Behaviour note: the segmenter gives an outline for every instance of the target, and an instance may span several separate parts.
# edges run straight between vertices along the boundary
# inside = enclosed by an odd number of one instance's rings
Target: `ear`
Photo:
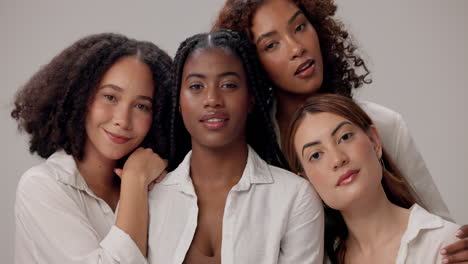
[[[367,132],[368,135],[370,140],[374,147],[374,149],[378,158],[381,158],[382,156],[382,145],[380,137],[380,134],[377,129],[374,125],[373,126],[372,124]]]

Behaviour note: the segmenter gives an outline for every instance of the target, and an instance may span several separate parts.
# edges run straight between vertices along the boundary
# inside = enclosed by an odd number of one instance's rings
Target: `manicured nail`
[[[455,235],[458,237],[465,235],[463,234],[465,233],[461,230],[458,230]]]
[[[440,252],[442,255],[446,255],[447,254],[447,250],[444,248],[445,249],[441,249]]]
[[[442,261],[442,263],[447,263],[450,261],[446,258],[445,257]]]

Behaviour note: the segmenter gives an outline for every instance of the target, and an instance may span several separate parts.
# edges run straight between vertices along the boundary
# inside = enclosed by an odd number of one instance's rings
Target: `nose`
[[[288,40],[287,41],[290,54],[290,60],[295,60],[293,59],[299,58],[303,56],[305,52],[305,49],[301,42],[300,42],[296,39],[294,37],[290,37],[286,39]]]
[[[338,148],[334,149],[331,154],[332,159],[332,163],[331,164],[334,170],[336,170],[349,163],[349,159],[345,152],[344,152]]]
[[[205,99],[204,102],[204,106],[207,107],[217,108],[223,106],[223,104],[222,91],[216,87],[208,87],[208,89],[206,89]]]
[[[129,106],[120,105],[115,107],[113,117],[113,123],[114,125],[119,127],[122,129],[127,130],[131,129],[131,109],[133,109]]]

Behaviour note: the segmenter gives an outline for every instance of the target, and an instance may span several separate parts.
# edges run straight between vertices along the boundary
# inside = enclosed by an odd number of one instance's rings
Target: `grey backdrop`
[[[468,141],[467,100],[468,38],[468,0],[417,0],[413,1],[403,0],[384,1],[368,0],[338,0],[339,9],[338,14],[348,26],[358,43],[372,73],[373,83],[358,92],[358,96],[384,105],[403,113],[419,148],[453,216],[458,223],[468,223],[467,198],[466,189],[468,185]],[[39,158],[29,155],[26,136],[18,134],[15,124],[9,116],[15,91],[35,72],[61,50],[86,34],[109,31],[122,33],[134,38],[152,41],[173,55],[179,43],[189,35],[208,30],[224,0],[174,0],[170,1],[154,0],[119,1],[103,0],[98,1],[42,0],[0,0],[0,57],[3,61],[0,65],[1,92],[0,105],[0,142],[3,149],[0,153],[2,180],[0,191],[0,208],[2,215],[0,226],[0,258],[2,263],[11,263],[13,258],[14,222],[13,208],[16,185],[21,174],[28,168],[40,162]]]

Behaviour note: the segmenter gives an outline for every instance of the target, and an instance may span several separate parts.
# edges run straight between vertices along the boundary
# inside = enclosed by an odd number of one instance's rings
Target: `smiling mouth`
[[[313,66],[315,66],[315,60],[311,59],[309,59],[298,67],[294,74],[294,75],[298,76],[307,75],[311,74],[313,71]]]
[[[131,139],[130,138],[122,136],[117,135],[106,130],[104,130],[108,136],[111,140],[112,141],[117,144],[122,144],[127,142]]]

